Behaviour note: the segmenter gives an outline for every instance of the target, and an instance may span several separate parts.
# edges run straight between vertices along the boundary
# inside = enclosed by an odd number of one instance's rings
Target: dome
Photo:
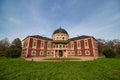
[[[68,34],[66,30],[61,28],[56,29],[53,33],[54,34],[59,33],[63,33],[68,35]]]

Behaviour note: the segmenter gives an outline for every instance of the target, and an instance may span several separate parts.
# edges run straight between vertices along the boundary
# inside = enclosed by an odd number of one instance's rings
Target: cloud
[[[84,18],[84,20],[82,21],[74,27],[73,28],[71,31],[70,35],[73,36],[72,32],[76,32],[73,34],[77,35],[80,34],[80,35],[84,34],[91,35],[95,36],[93,35],[98,34],[101,32],[104,32],[103,35],[106,31],[107,29],[108,31],[113,27],[118,27],[120,20],[120,12],[118,12],[119,10],[119,5],[118,7],[117,2],[113,1],[109,1],[109,2],[104,3],[106,4],[101,5],[95,10],[94,10],[93,14],[88,16],[89,17]],[[116,31],[118,31],[117,29]]]
[[[70,36],[70,37],[74,37],[77,35],[90,35],[95,36],[99,35],[99,37],[104,34],[109,35],[107,32],[112,31],[111,29],[112,29],[115,27],[116,30],[114,31],[118,32],[120,24],[120,7],[117,1],[118,0],[102,1],[95,1],[73,0],[68,0],[52,1],[40,0],[32,1],[34,0],[26,1],[28,0],[24,0],[20,1],[5,1],[1,8],[3,14],[1,15],[0,16],[1,17],[0,20],[0,26],[1,30],[5,29],[3,30],[5,31],[0,33],[0,37],[4,37],[6,36],[9,38],[13,39],[17,37],[19,37],[22,39],[29,35],[44,35],[48,37],[51,37],[52,34],[55,29],[59,28],[60,25],[67,30]]]

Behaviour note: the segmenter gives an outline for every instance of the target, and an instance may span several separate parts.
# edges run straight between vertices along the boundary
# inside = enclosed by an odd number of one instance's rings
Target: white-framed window
[[[63,44],[63,48],[65,48],[65,44]]]
[[[51,55],[54,55],[54,52],[52,50]]]
[[[89,48],[88,40],[84,40],[84,44],[85,48]]]
[[[77,43],[77,48],[80,49],[81,48],[81,44],[79,40]]]
[[[51,55],[51,52],[49,51],[47,51],[47,55]]]
[[[75,55],[75,52],[73,51],[68,51],[68,55]]]
[[[62,48],[62,44],[61,45],[60,43],[59,48]]]
[[[40,55],[44,55],[44,51],[40,51]]]
[[[51,48],[51,44],[52,43],[48,42],[47,47],[49,50]]]
[[[41,41],[41,47],[43,50],[44,46],[44,41]]]
[[[55,48],[55,44],[54,43],[53,48]]]
[[[69,56],[71,54],[69,50],[68,53]]]
[[[71,49],[74,49],[74,42],[71,42]]]
[[[90,55],[90,51],[89,50],[85,50],[85,55]]]
[[[34,50],[32,50],[31,55],[36,55],[36,51]]]
[[[26,51],[22,51],[22,54],[26,54]]]
[[[79,55],[82,55],[82,52],[81,51],[77,51],[78,56]]]
[[[28,43],[29,42],[25,41],[24,40],[23,47],[27,47]]]
[[[58,48],[58,44],[56,44],[55,47]]]
[[[74,55],[76,53],[73,51],[72,50],[71,55]]]
[[[37,44],[37,40],[33,40],[33,44],[32,47],[35,48],[36,48]]]

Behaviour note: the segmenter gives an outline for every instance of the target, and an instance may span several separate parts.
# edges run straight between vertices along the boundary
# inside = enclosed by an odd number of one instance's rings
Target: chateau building
[[[67,58],[72,57],[87,57],[85,56],[93,57],[97,57],[98,55],[98,51],[96,42],[97,42],[95,38],[91,36],[87,36],[85,35],[72,38],[69,38],[69,35],[66,30],[62,28],[59,28],[55,30],[52,35],[52,39],[45,37],[37,35],[29,36],[26,37],[23,41],[23,45],[21,57],[26,57],[24,58],[31,57],[51,57],[56,58],[63,57]]]

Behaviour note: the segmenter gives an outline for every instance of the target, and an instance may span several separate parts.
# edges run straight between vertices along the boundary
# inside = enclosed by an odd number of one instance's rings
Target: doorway
[[[63,51],[61,50],[59,50],[59,57],[63,57]]]

